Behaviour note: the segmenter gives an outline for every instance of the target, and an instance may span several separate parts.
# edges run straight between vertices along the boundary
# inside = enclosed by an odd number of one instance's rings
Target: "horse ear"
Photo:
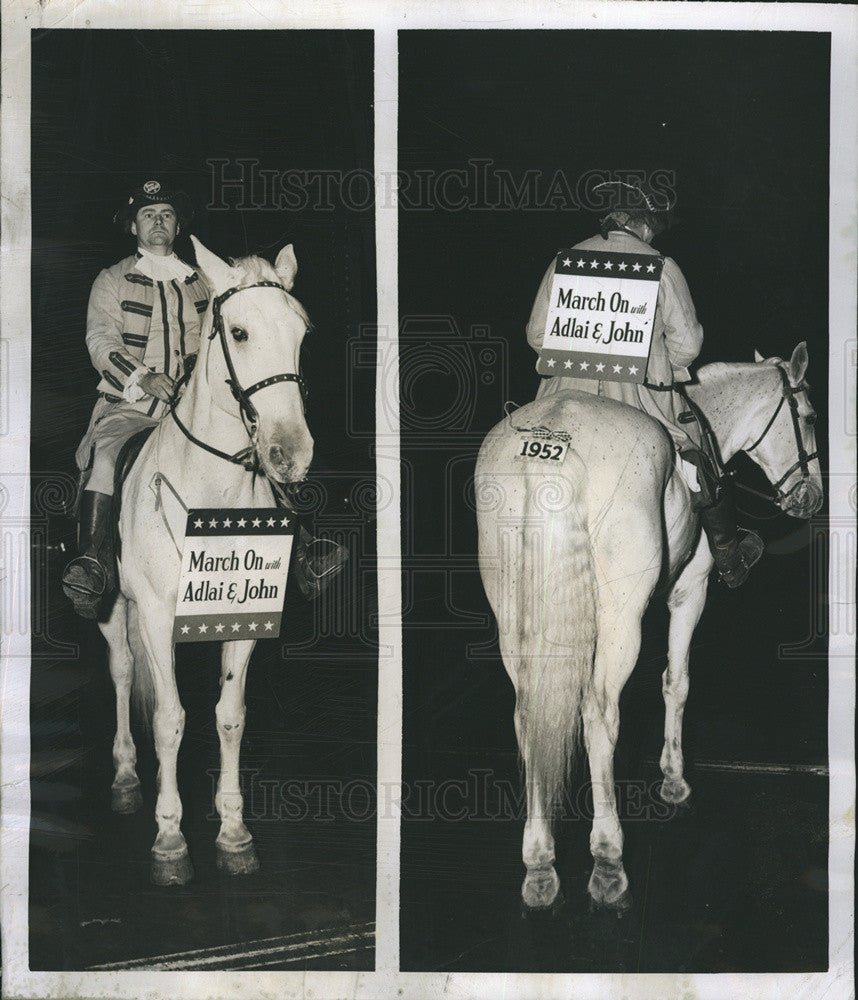
[[[806,342],[801,342],[795,349],[789,364],[789,376],[791,384],[796,385],[801,382],[806,372],[809,360],[807,351]]]
[[[760,363],[764,361],[763,357],[758,350],[755,349],[754,354],[754,359],[756,363]]]
[[[191,238],[194,248],[198,265],[213,288],[215,294],[220,294],[235,284],[235,270],[205,247],[195,236],[191,234]]]
[[[288,244],[278,254],[275,263],[275,269],[284,287],[288,290],[292,289],[298,268],[297,261],[292,245]]]

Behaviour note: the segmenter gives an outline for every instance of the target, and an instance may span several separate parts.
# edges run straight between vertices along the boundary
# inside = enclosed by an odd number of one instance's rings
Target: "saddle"
[[[114,482],[112,524],[115,558],[121,558],[121,542],[118,529],[121,507],[122,488],[126,479],[144,444],[155,428],[155,424],[133,434],[123,445],[117,458],[114,473]]]

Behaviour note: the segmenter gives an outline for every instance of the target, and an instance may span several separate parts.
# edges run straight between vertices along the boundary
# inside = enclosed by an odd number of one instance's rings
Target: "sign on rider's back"
[[[540,374],[592,379],[643,383],[652,337],[656,305],[663,261],[658,255],[570,249],[558,253],[551,287],[548,314],[537,369]]]
[[[173,642],[242,640],[278,637],[294,532],[294,519],[281,508],[257,508],[253,509],[189,509],[173,633]]]

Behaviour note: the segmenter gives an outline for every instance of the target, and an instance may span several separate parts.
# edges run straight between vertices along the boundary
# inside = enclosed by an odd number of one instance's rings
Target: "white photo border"
[[[815,31],[831,35],[829,329],[831,525],[852,560],[831,567],[831,592],[853,608],[840,619],[854,623],[855,437],[846,424],[855,402],[856,288],[855,234],[858,199],[858,11],[845,4],[598,2],[587,0],[462,0],[442,6],[403,0],[356,0],[348,5],[322,0],[302,10],[277,0],[210,0],[138,0],[121,4],[104,0],[3,0],[2,103],[2,245],[0,293],[4,353],[0,354],[0,409],[11,417],[0,441],[0,514],[26,533],[29,515],[30,298],[30,31],[43,28],[110,29],[374,29],[375,41],[376,234],[379,342],[385,341],[386,376],[379,364],[377,379],[377,475],[395,495],[378,519],[380,647],[391,652],[379,658],[377,935],[376,972],[30,972],[28,966],[29,680],[30,635],[4,626],[0,661],[2,822],[0,853],[3,995],[10,997],[145,997],[364,998],[507,997],[523,998],[691,998],[722,1000],[726,996],[827,998],[841,1000],[854,995],[853,932],[855,632],[830,636],[829,673],[830,840],[829,863],[829,972],[794,974],[444,974],[399,972],[399,817],[396,791],[401,781],[402,672],[397,388],[388,375],[397,368],[397,212],[390,182],[397,165],[397,32],[412,29],[567,29]],[[17,621],[29,622],[29,568],[24,545],[12,575],[3,581]]]

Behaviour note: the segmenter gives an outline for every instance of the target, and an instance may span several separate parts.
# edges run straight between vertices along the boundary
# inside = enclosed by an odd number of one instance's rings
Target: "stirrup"
[[[94,557],[87,555],[81,555],[69,562],[63,571],[62,580],[63,593],[72,601],[76,614],[87,619],[96,619],[99,606],[106,594],[108,587],[108,575],[101,563]],[[97,590],[92,580],[96,575],[89,567],[82,565],[85,561],[93,564],[101,578],[101,587]]]
[[[730,565],[718,566],[717,548],[714,552],[720,580],[730,589],[735,589],[742,585],[746,580],[752,567],[758,562],[764,552],[764,544],[761,538],[754,532],[742,530],[744,535],[737,543],[730,559]]]
[[[300,591],[305,598],[310,599],[320,596],[342,569],[349,557],[348,551],[342,546],[328,539],[315,538],[308,544],[299,548],[296,554],[296,559],[298,568],[297,581]],[[316,545],[326,545],[330,547],[328,552],[313,559],[309,552]]]

